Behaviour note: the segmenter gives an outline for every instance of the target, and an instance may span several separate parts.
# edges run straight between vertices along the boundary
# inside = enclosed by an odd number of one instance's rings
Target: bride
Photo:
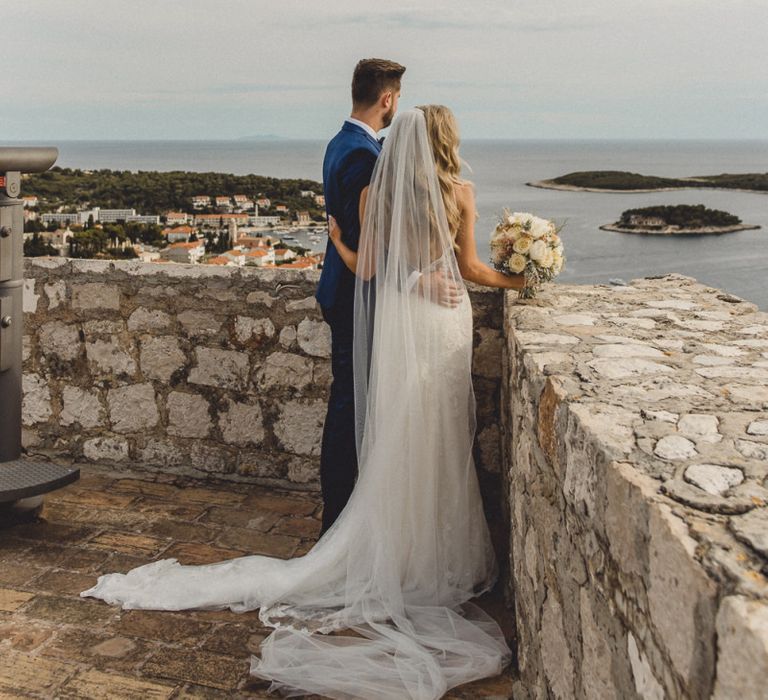
[[[356,431],[359,475],[352,495],[339,517],[306,555],[287,560],[255,555],[204,565],[181,565],[174,557],[150,563],[127,572],[101,575],[93,587],[80,593],[128,608],[160,610],[229,609],[237,613],[259,608],[259,620],[275,629],[261,645],[261,658],[251,657],[250,673],[273,682],[269,688],[290,696],[312,693],[340,699],[437,699],[454,686],[500,673],[512,657],[498,624],[469,600],[491,589],[499,573],[483,511],[472,453],[475,424],[475,403],[471,381],[472,309],[462,278],[495,287],[521,288],[523,276],[503,276],[478,260],[474,238],[475,201],[471,185],[459,179],[458,134],[452,113],[446,107],[431,105],[408,110],[395,120],[361,200],[362,228],[358,252],[346,248],[335,225],[330,235],[346,264],[356,273],[354,344]],[[460,295],[454,307],[435,303],[448,284],[456,285]],[[327,634],[337,630],[350,630],[353,634]]]

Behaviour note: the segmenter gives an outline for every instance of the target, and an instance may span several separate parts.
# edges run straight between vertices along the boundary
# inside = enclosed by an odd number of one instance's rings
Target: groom
[[[352,112],[337,134],[327,145],[323,166],[324,193],[327,215],[335,218],[343,232],[344,243],[357,251],[360,232],[359,203],[362,190],[369,185],[375,163],[381,148],[376,132],[390,125],[397,109],[401,80],[405,67],[395,62],[382,59],[363,59],[355,67],[352,82]],[[321,535],[331,526],[345,506],[354,486],[357,475],[355,435],[353,370],[353,320],[355,276],[346,266],[329,238],[316,295],[324,318],[331,328],[331,358],[333,378],[321,446],[320,475],[322,495],[324,501]]]

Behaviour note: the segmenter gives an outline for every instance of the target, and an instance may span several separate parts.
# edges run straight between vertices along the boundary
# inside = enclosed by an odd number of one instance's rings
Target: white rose
[[[538,217],[534,217],[531,223],[530,234],[534,239],[538,239],[544,236],[550,232],[549,226],[549,222]]]
[[[533,242],[533,240],[530,236],[526,235],[522,235],[514,242],[513,247],[514,252],[524,254],[528,252]]]
[[[516,273],[520,273],[525,269],[526,261],[525,257],[515,252],[510,258],[507,265],[511,272]]]
[[[536,262],[540,262],[542,258],[547,250],[547,247],[545,242],[541,240],[535,240],[532,244],[529,250],[528,254],[531,259]]]
[[[549,247],[545,252],[539,263],[542,267],[547,268],[547,269],[552,267],[554,262],[554,255],[552,250]]]

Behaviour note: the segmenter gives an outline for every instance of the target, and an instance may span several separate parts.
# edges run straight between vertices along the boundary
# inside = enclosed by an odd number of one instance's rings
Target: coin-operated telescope
[[[50,463],[22,458],[21,435],[22,380],[23,292],[23,203],[21,196],[21,173],[37,173],[47,171],[58,158],[58,149],[49,147],[0,147],[0,520],[12,510],[27,510],[38,508],[42,503],[42,494],[77,480],[80,470]]]

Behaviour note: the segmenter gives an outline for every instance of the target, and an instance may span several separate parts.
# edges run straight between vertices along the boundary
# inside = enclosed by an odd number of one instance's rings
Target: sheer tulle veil
[[[250,673],[273,682],[269,688],[290,696],[315,693],[338,699],[437,699],[453,686],[499,673],[512,656],[498,624],[469,600],[494,586],[498,570],[482,508],[472,452],[475,429],[475,407],[471,381],[472,333],[471,307],[465,290],[458,308],[443,307],[433,301],[440,280],[449,279],[462,286],[422,110],[412,108],[397,116],[374,168],[359,244],[355,296],[354,358],[356,423],[359,474],[352,497],[335,523],[306,555],[288,560],[254,555],[206,565],[181,565],[174,559],[159,560],[123,574],[103,574],[94,587],[81,593],[129,608],[165,610],[228,608],[238,613],[258,608],[261,621],[275,629],[262,644],[260,657],[251,657]]]

